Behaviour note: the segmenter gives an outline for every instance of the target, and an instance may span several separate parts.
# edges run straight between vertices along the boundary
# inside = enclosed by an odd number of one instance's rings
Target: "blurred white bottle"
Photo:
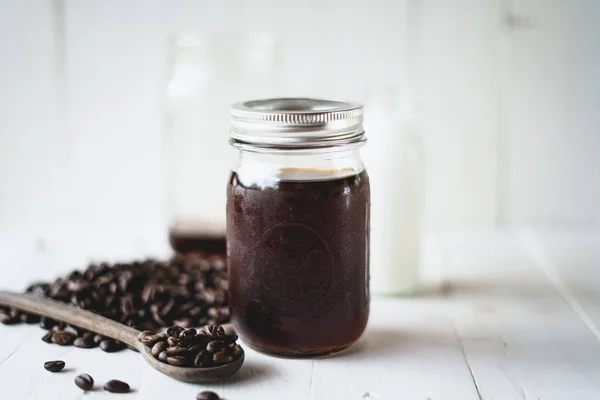
[[[397,295],[412,295],[419,289],[419,272],[424,199],[425,157],[418,121],[412,114],[410,109],[402,105],[399,92],[395,89],[391,88],[380,93],[371,94],[365,101],[365,125],[368,141],[363,153],[371,184],[371,233],[370,252],[371,290],[374,294]]]

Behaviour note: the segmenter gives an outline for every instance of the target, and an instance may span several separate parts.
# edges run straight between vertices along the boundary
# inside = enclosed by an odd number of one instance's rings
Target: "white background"
[[[10,236],[40,237],[42,247],[49,240],[85,235],[95,253],[93,235],[100,231],[143,242],[141,248],[148,249],[165,240],[165,214],[161,183],[161,108],[167,35],[179,31],[269,33],[280,43],[279,84],[275,95],[307,95],[360,100],[371,90],[394,84],[411,91],[425,135],[427,162],[427,190],[426,219],[428,228],[493,227],[504,225],[598,225],[600,221],[600,75],[600,2],[593,0],[402,0],[277,2],[265,0],[246,2],[226,1],[92,0],[0,0],[0,228]],[[226,140],[227,126],[210,133],[212,140]],[[370,136],[390,133],[369,131]]]

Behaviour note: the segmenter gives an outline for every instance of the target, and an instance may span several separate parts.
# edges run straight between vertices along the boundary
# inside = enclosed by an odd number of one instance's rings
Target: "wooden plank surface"
[[[446,271],[450,282],[449,299],[461,302],[467,309],[454,315],[454,321],[465,352],[465,358],[469,364],[482,399],[593,399],[598,398],[600,377],[600,342],[587,325],[565,300],[533,258],[528,247],[524,246],[519,233],[506,232],[502,233],[480,233],[447,238],[445,251],[447,255]]]
[[[365,335],[353,348],[336,357],[311,360],[292,360],[270,357],[248,350],[247,360],[238,375],[223,383],[212,385],[195,385],[173,381],[146,366],[138,354],[128,351],[108,355],[98,349],[88,350],[47,345],[40,340],[43,331],[34,326],[0,326],[0,399],[73,399],[111,396],[100,390],[84,395],[72,382],[77,373],[89,373],[96,379],[98,388],[108,379],[116,378],[128,381],[135,390],[124,398],[154,399],[175,397],[193,399],[197,391],[212,389],[228,400],[279,399],[461,399],[597,399],[600,392],[600,343],[585,315],[595,324],[598,317],[596,309],[600,296],[595,288],[594,262],[598,259],[598,232],[585,232],[574,235],[551,234],[519,230],[502,232],[481,232],[442,235],[435,240],[441,243],[446,287],[442,293],[414,298],[375,298],[372,302],[372,315]],[[583,314],[547,274],[547,266],[539,265],[550,262],[561,273],[562,280],[582,309]],[[70,369],[58,374],[50,374],[42,368],[43,362],[52,359],[64,359]],[[8,259],[18,266],[19,258],[9,256],[10,249],[4,246],[0,269],[8,272]],[[36,271],[24,268],[26,280],[34,280]],[[4,280],[1,286],[18,289],[22,287]]]

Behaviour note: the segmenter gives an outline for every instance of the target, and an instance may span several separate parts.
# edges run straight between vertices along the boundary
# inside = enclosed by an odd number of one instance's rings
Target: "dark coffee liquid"
[[[225,254],[226,250],[226,241],[225,234],[218,234],[213,231],[205,229],[197,221],[192,222],[178,222],[169,229],[169,239],[171,247],[176,253],[181,254],[196,252],[200,252],[206,254]]]
[[[311,356],[332,353],[348,347],[360,337],[366,325],[369,313],[368,270],[369,218],[370,197],[368,174],[363,172],[356,175],[331,180],[281,181],[266,187],[245,186],[240,182],[236,173],[232,174],[228,188],[227,213],[227,241],[230,278],[230,307],[236,328],[248,344],[263,352],[293,356]]]

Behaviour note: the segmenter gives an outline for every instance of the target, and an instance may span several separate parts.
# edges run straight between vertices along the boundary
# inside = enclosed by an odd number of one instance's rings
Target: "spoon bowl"
[[[4,291],[0,291],[0,305],[9,307],[13,307],[23,311],[47,317],[73,325],[125,343],[137,349],[149,365],[156,370],[172,378],[182,381],[193,383],[205,383],[221,381],[235,374],[242,366],[245,356],[244,352],[234,360],[229,363],[213,367],[200,368],[172,366],[156,359],[151,353],[151,349],[136,339],[141,332],[137,330],[104,317],[82,309],[37,295],[16,293]]]
[[[193,383],[207,383],[221,381],[235,374],[241,367],[244,361],[245,356],[244,352],[236,359],[229,363],[213,367],[195,368],[173,366],[158,360],[151,354],[150,348],[142,344],[136,347],[142,355],[146,362],[153,368],[164,374],[181,381]]]

